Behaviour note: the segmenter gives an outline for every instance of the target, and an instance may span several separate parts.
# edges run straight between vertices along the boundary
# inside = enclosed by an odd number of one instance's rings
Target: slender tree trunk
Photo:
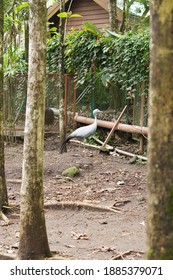
[[[117,9],[117,0],[109,0],[108,3],[109,18],[111,31],[118,31],[118,24]]]
[[[8,201],[6,184],[4,166],[4,150],[3,131],[3,29],[4,17],[3,0],[1,0],[0,3],[0,211],[2,211],[3,207],[4,206],[8,205]]]
[[[126,1],[128,0],[123,0],[123,7],[122,20],[120,28],[120,30],[123,34],[124,33],[126,28],[126,20],[127,16],[126,9]]]
[[[22,175],[21,198],[20,227],[20,238],[18,256],[19,259],[39,259],[50,256],[50,252],[48,242],[46,230],[44,211],[43,174],[43,161],[44,139],[44,120],[45,98],[45,83],[46,75],[45,71],[46,57],[46,0],[29,0],[29,58],[28,81],[27,104],[26,113],[25,130],[24,149],[23,170]]]
[[[66,19],[64,18],[60,18],[59,32],[60,34],[60,45],[59,64],[59,124],[60,142],[60,146],[65,141],[66,135],[65,112],[64,111],[64,92],[65,88],[64,67],[64,59],[65,41],[65,25]],[[62,0],[60,2],[60,12],[64,12],[65,10],[65,2],[66,1]]]
[[[25,20],[24,25],[24,30],[25,44],[25,59],[26,63],[28,63],[28,59],[29,47],[29,29],[28,20],[29,19]]]
[[[173,123],[173,85],[172,81],[173,69],[173,0],[150,0],[151,26],[151,34],[150,77],[149,119],[149,133],[148,156],[148,221],[147,225],[148,245],[148,259],[169,259],[173,260]]]

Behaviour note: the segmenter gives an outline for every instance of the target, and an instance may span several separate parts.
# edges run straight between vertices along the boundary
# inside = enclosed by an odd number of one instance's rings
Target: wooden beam
[[[117,130],[123,131],[125,132],[141,134],[147,135],[148,133],[148,127],[145,127],[141,126],[131,125],[119,123],[117,127]],[[79,123],[88,124],[92,124],[94,121],[94,119],[81,116],[76,115],[74,118],[75,121]],[[97,124],[100,128],[101,127],[109,129],[113,129],[112,128],[114,125],[114,123],[112,122],[100,120],[97,120]]]

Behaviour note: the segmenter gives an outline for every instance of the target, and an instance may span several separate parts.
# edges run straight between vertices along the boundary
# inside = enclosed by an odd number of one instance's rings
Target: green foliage
[[[87,85],[91,94],[93,90],[96,82],[96,80],[101,82],[105,88],[109,88],[112,85],[118,85],[118,88],[126,92],[130,98],[135,94],[138,85],[140,85],[144,80],[147,89],[149,77],[149,33],[147,29],[142,28],[134,30],[122,35],[106,30],[107,34],[105,37],[96,26],[89,22],[85,22],[83,30],[77,31],[73,31],[66,36],[65,47],[65,72],[75,74],[76,76],[77,85]],[[6,39],[4,63],[6,75],[10,75],[16,72],[24,72],[26,69],[26,64],[24,60],[24,54],[20,46],[15,45],[16,40],[14,36],[12,43]],[[5,13],[5,26],[4,26],[6,38],[12,38],[11,34],[16,34],[21,28],[21,18],[23,19],[27,18],[27,2],[19,1],[15,8],[15,19],[13,13]],[[49,32],[54,35],[47,40],[47,72],[51,72],[58,73],[59,69],[59,35],[54,27]],[[70,12],[62,15],[62,12],[59,16],[69,17],[76,16]]]
[[[47,45],[47,72],[50,73],[58,73],[59,69],[59,41],[60,37],[58,33],[55,33],[55,35],[49,39],[48,38]]]
[[[121,89],[130,92],[130,97],[132,97],[136,90],[136,87],[144,81],[147,89],[149,76],[149,36],[148,31],[130,32],[122,36],[114,38],[110,37],[99,36],[87,30],[81,30],[80,32],[69,34],[66,42],[66,65],[68,72],[75,73],[77,77],[77,82],[82,85],[88,77],[89,73],[100,73],[100,78],[105,86],[107,87],[113,83],[119,85]]]
[[[135,33],[131,32],[126,34],[117,40],[114,40],[111,45],[105,48],[106,53],[108,52],[111,58],[107,59],[105,64],[105,60],[102,60],[101,65],[103,68],[103,74],[102,79],[105,74],[110,77],[109,82],[112,82],[116,84],[119,84],[121,89],[131,93],[131,98],[136,90],[138,85],[141,85],[142,82],[145,82],[146,88],[147,89],[149,77],[149,36],[148,31],[143,32]]]
[[[23,50],[19,48],[15,48],[11,46],[6,50],[6,51],[4,54],[4,72],[5,76],[13,76],[17,73],[19,72],[23,73],[26,72],[27,66],[26,62],[24,58],[24,50]]]
[[[23,35],[24,21],[28,20],[28,3],[29,2],[20,0],[14,1],[10,0],[6,0],[5,2],[4,25],[4,72],[6,76],[11,76],[15,74],[17,72],[25,72],[27,68],[27,63],[25,62],[23,44],[23,38],[22,40]]]
[[[88,31],[82,30],[81,31],[76,33],[72,33],[67,36],[66,43],[66,65],[68,72],[76,74],[78,82],[81,84],[83,84],[85,80],[88,73],[95,67],[95,63],[99,55],[100,49],[100,44],[98,40],[96,35]]]
[[[23,2],[21,5],[17,6],[16,11],[19,12],[24,9],[29,7],[29,3],[27,2]]]
[[[83,26],[84,24],[84,30],[89,31],[95,35],[98,36],[102,36],[102,34],[96,25],[90,22],[84,22]]]

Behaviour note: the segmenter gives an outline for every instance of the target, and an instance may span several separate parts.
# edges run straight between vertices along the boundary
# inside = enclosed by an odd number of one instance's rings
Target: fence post
[[[145,96],[144,89],[145,85],[143,81],[142,84],[142,88],[141,103],[140,118],[140,125],[142,128],[144,121],[144,114],[145,100]],[[143,154],[144,150],[144,137],[142,134],[140,137],[140,144],[139,149],[141,154]]]

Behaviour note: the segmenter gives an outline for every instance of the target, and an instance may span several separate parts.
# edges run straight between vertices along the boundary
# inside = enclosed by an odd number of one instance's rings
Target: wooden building
[[[72,18],[68,19],[67,26],[67,30],[69,31],[73,28],[77,30],[78,30],[82,27],[84,22],[88,21],[93,23],[97,25],[97,27],[101,30],[105,28],[110,28],[108,9],[108,0],[72,0],[74,1],[65,0],[66,6],[65,5],[66,12],[71,10],[73,14],[79,14],[83,17],[77,18]],[[48,20],[53,23],[55,27],[59,28],[59,19],[57,15],[60,9],[59,2],[58,0],[55,4],[48,9]],[[69,9],[69,5],[71,5],[70,7]]]

